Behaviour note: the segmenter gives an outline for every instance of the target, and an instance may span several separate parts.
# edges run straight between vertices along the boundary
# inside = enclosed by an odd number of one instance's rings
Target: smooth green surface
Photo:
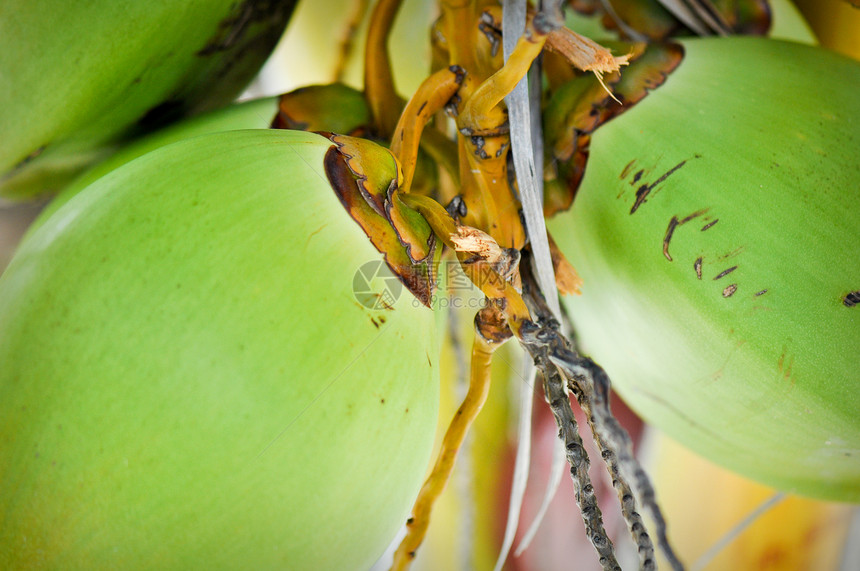
[[[826,51],[779,41],[738,38],[684,41],[687,57],[661,88],[595,133],[585,178],[572,210],[549,223],[554,236],[584,279],[583,295],[565,299],[585,350],[607,369],[621,395],[645,418],[706,457],[750,477],[785,490],[830,499],[860,502],[860,307],[845,307],[843,297],[860,288],[860,172],[857,155],[860,130],[860,101],[853,86],[860,86],[860,64]],[[669,244],[670,262],[662,249],[671,218],[682,220],[701,209],[707,212],[676,227]],[[685,160],[684,164],[655,186],[644,203],[631,215],[637,189],[653,184]],[[698,279],[694,265],[702,257],[702,278]],[[735,294],[724,298],[724,290],[734,283]],[[736,265],[736,270],[718,279],[719,274]]]
[[[160,0],[145,2],[114,0],[69,2],[54,0],[13,0],[0,3],[0,132],[4,135],[0,151],[0,196],[19,197],[59,190],[70,177],[108,152],[117,138],[142,127],[152,128],[154,119],[172,119],[226,105],[238,95],[266,59],[284,27],[292,5],[291,0],[268,3],[268,10],[279,16],[262,16],[258,0]],[[14,171],[28,156],[37,154],[36,158]]]
[[[435,317],[403,290],[393,310],[369,310],[354,301],[353,272],[365,262],[382,259],[330,190],[321,163],[329,141],[309,133],[259,130],[207,135],[166,146],[115,170],[72,198],[27,239],[0,281],[0,547],[2,569],[366,569],[378,557],[404,521],[423,478],[432,447],[439,398]]]
[[[226,131],[248,129],[266,129],[271,125],[278,108],[278,97],[270,97],[236,104],[195,117],[190,118],[135,140],[124,146],[108,158],[88,169],[65,187],[47,206],[27,232],[32,232],[72,197],[101,177],[136,158],[168,144],[201,135]]]

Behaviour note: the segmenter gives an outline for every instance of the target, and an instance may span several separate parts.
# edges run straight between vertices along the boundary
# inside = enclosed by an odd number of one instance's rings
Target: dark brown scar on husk
[[[435,247],[435,240],[431,246],[429,254],[422,263],[414,264],[389,220],[380,215],[367,202],[359,189],[360,184],[356,179],[356,175],[348,164],[338,145],[334,144],[329,148],[324,157],[324,170],[333,190],[351,218],[356,222],[377,250],[383,254],[385,263],[404,285],[422,304],[429,307],[436,285],[432,264]]]
[[[849,293],[843,297],[842,302],[845,307],[853,307],[860,304],[860,289]]]
[[[635,193],[635,201],[631,208],[630,213],[632,215],[638,210],[641,205],[645,203],[652,191],[679,170],[686,165],[690,159],[685,159],[667,171],[651,184],[644,184],[638,187]],[[697,154],[691,158],[701,158],[701,155]]]
[[[564,133],[554,140],[548,142],[548,148],[552,148],[552,160],[562,165],[559,169],[561,183],[553,200],[546,200],[545,216],[550,216],[570,208],[586,171],[590,150],[591,135],[603,125],[633,108],[636,104],[662,85],[683,60],[685,50],[680,43],[649,43],[644,49],[641,44],[629,44],[632,58],[622,74],[614,73],[605,77],[605,84],[612,89],[611,95],[598,85],[581,93],[579,97],[565,104]],[[625,178],[633,170],[635,159],[627,164],[620,178]],[[580,77],[570,81],[591,81],[591,77]],[[638,180],[644,172],[640,170],[633,179]]]
[[[669,252],[669,245],[676,228],[708,212],[710,208],[704,208],[689,215],[682,219],[680,219],[676,216],[672,216],[669,222],[663,241],[663,253],[667,260],[671,262],[673,259]]]
[[[712,279],[716,281],[724,277],[732,272],[738,268],[737,264],[721,272]]]
[[[629,175],[629,173],[635,165],[636,161],[636,159],[632,159],[631,161],[627,163],[627,164],[622,171],[619,176],[619,178],[623,180],[624,179]]]

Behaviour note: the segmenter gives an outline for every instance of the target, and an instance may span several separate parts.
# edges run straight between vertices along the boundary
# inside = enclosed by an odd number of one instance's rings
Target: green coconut
[[[270,55],[290,19],[297,0],[154,0],[144,3],[127,0],[69,2],[62,0],[7,0],[0,8],[0,132],[4,135],[0,151],[0,197],[18,199],[56,193],[83,170],[109,155],[119,143],[177,120],[228,105],[242,92]]]
[[[435,315],[385,271],[375,282],[368,270],[382,266],[382,256],[334,194],[322,164],[333,143],[317,134],[261,130],[207,134],[160,148],[109,173],[68,200],[28,236],[0,281],[0,562],[3,569],[266,569],[366,569],[380,556],[407,516],[430,459],[439,399]],[[367,287],[383,288],[386,304],[363,302],[355,273],[364,267]],[[397,174],[377,168],[378,177]]]
[[[860,169],[857,156],[860,104],[853,86],[860,86],[860,63],[817,48],[766,39],[732,38],[684,41],[685,59],[660,87],[635,106],[595,131],[584,179],[571,210],[550,222],[554,237],[585,280],[581,296],[565,299],[585,351],[606,368],[623,398],[648,421],[702,455],[737,472],[783,490],[833,500],[860,501],[860,306]]]

